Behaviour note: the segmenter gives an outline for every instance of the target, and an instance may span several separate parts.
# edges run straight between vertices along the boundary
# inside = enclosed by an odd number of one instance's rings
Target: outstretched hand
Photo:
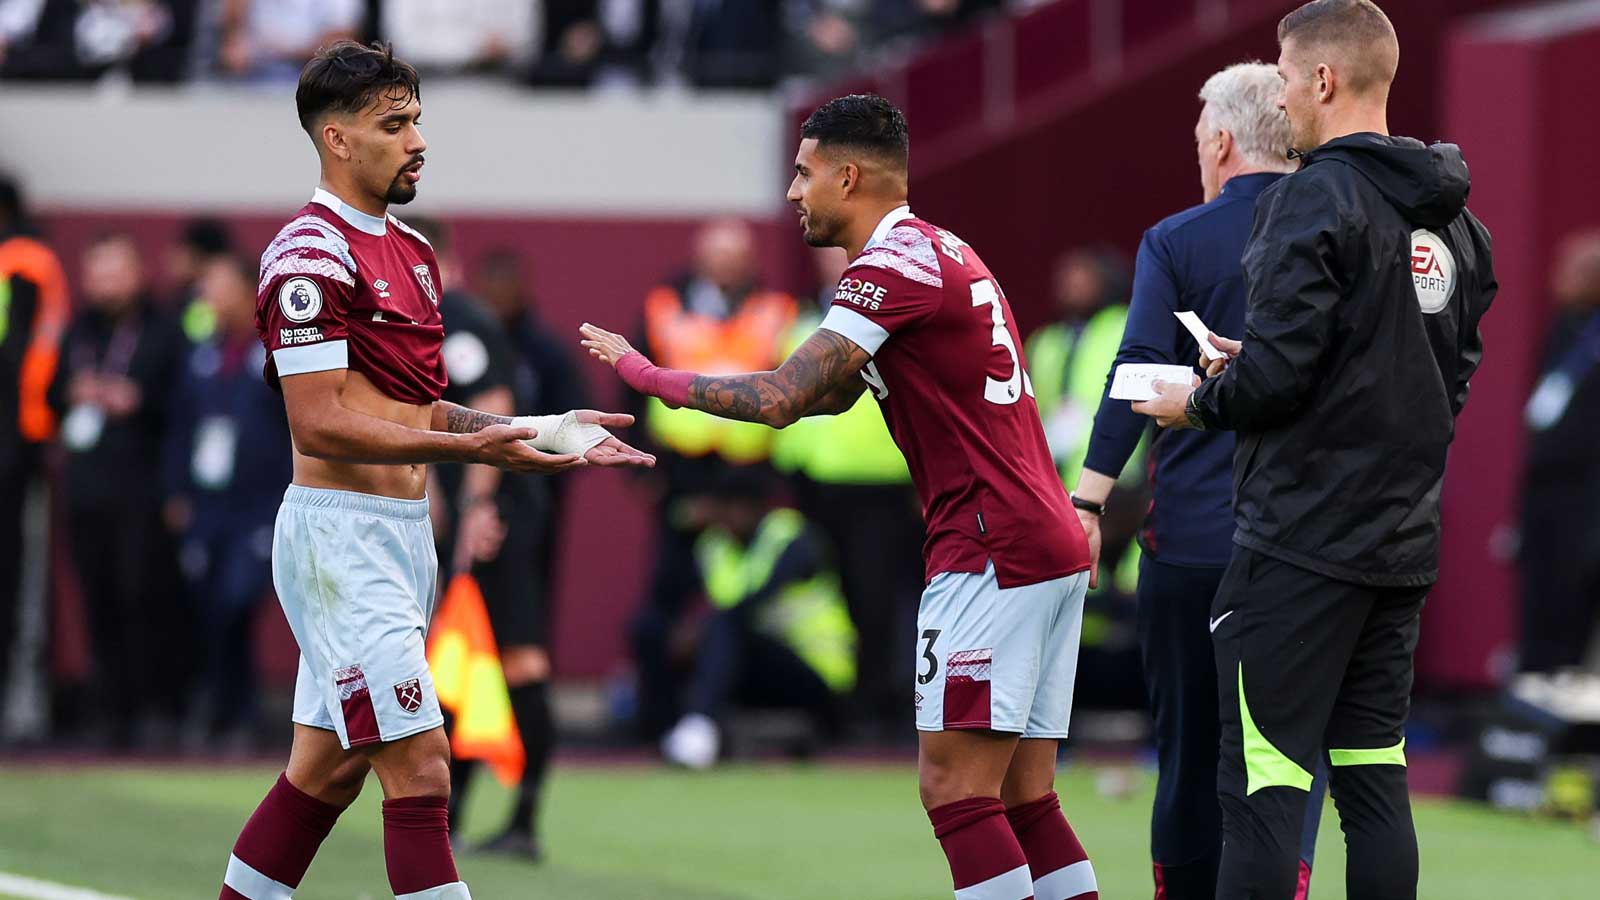
[[[621,441],[613,435],[586,452],[583,457],[588,463],[605,467],[636,466],[653,467],[656,463],[656,456],[641,451]],[[598,425],[608,428],[621,428],[631,426],[635,420],[634,416],[627,414],[601,412],[593,410],[577,410],[577,419],[580,423]]]
[[[615,367],[619,360],[635,350],[630,343],[619,334],[614,333],[585,322],[579,329],[584,338],[581,345],[589,351],[590,355]]]

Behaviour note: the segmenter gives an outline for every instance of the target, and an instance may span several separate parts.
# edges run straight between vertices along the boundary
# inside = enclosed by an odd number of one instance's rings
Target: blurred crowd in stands
[[[93,80],[109,74],[142,83],[213,82],[292,84],[304,60],[319,46],[341,38],[384,39],[426,75],[476,74],[536,85],[568,88],[654,85],[714,88],[770,88],[790,79],[836,77],[1009,4],[999,0],[95,0],[0,0],[0,79]]]

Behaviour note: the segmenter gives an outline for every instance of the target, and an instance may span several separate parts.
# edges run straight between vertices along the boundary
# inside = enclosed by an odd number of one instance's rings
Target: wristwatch
[[[1070,494],[1069,497],[1072,504],[1076,509],[1086,511],[1098,516],[1103,517],[1107,511],[1107,506],[1103,503],[1096,503],[1084,499],[1074,494]]]
[[[1191,392],[1187,398],[1184,411],[1187,422],[1190,427],[1197,430],[1206,430],[1206,426],[1204,421],[1196,404],[1196,392]]]

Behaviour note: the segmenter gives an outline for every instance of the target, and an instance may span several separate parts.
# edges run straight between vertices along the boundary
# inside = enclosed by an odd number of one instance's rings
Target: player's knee
[[[1001,800],[1008,809],[1018,807],[1042,799],[1053,790],[1053,779],[1022,779],[1014,780],[1008,777],[1001,790]]]
[[[996,795],[998,791],[993,789],[985,791],[984,786],[976,783],[969,773],[958,766],[940,761],[931,761],[924,758],[919,766],[919,793],[924,809],[929,810],[972,797]]]
[[[341,808],[349,807],[359,796],[370,768],[368,761],[361,756],[350,756],[334,765],[315,771],[292,766],[288,774],[291,783],[310,796],[325,803]]]
[[[347,807],[355,801],[361,793],[371,766],[364,758],[353,757],[344,761],[329,774],[324,789],[324,801],[336,806]]]
[[[411,797],[448,797],[450,793],[450,753],[448,740],[441,727],[396,742],[385,744],[372,753],[370,760],[383,785],[386,798]]]

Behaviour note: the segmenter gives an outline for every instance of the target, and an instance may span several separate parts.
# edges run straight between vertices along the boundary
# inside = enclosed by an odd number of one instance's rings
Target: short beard
[[[840,246],[837,241],[837,236],[840,230],[836,221],[820,217],[815,213],[808,213],[807,218],[807,225],[803,232],[803,240],[808,246],[821,248]]]
[[[385,201],[390,204],[399,205],[407,204],[417,197],[417,186],[398,179],[390,184],[385,196]]]

